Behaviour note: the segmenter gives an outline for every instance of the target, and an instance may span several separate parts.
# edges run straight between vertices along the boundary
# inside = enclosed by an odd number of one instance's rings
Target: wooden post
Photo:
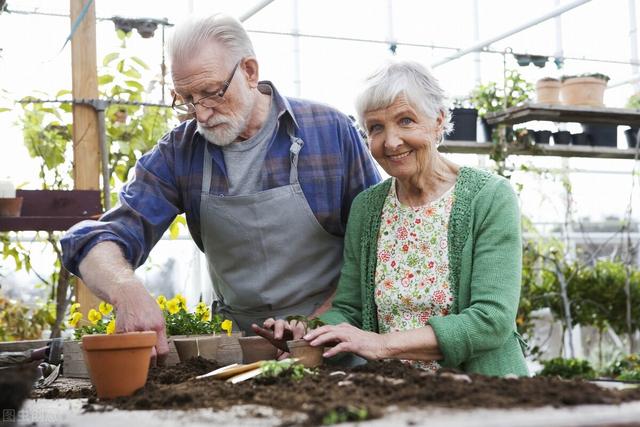
[[[94,108],[88,105],[81,105],[73,104],[73,111],[74,187],[79,190],[99,190],[100,158],[97,112]],[[98,99],[96,48],[95,1],[90,7],[71,40],[72,60],[72,89],[73,99]],[[97,307],[99,300],[96,296],[92,294],[85,284],[78,280],[76,290],[76,299],[81,305],[81,310],[86,320],[88,310],[93,307]],[[72,26],[80,14],[87,0],[70,0],[70,17]]]

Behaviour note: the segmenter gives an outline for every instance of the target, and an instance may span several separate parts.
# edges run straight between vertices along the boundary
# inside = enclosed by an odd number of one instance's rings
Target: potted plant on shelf
[[[568,105],[585,106],[604,107],[603,97],[609,77],[600,73],[586,73],[586,74],[562,76],[561,81],[560,96],[563,104]]]
[[[19,217],[21,212],[23,197],[16,197],[16,188],[10,180],[0,180],[0,217]]]
[[[203,302],[199,302],[192,313],[187,310],[186,300],[180,293],[168,301],[164,295],[158,296],[156,300],[164,315],[167,334],[170,346],[170,351],[167,363],[171,365],[177,363],[176,356],[181,362],[199,356],[212,360],[216,360],[217,352],[221,339],[221,332],[226,332],[230,337],[232,329],[232,322],[217,314],[212,316],[210,310]]]
[[[533,89],[533,85],[525,80],[518,71],[512,70],[508,70],[505,75],[505,84],[501,86],[494,82],[478,85],[472,92],[470,98],[471,103],[478,109],[478,115],[482,118],[485,131],[485,141],[493,141],[493,126],[489,125],[484,118],[489,113],[497,112],[526,102],[530,100]]]
[[[157,339],[155,331],[146,331],[115,334],[90,334],[82,337],[82,346],[84,355],[90,374],[91,380],[96,389],[98,397],[102,399],[109,399],[122,396],[129,396],[146,383],[152,349]]]
[[[302,364],[307,368],[311,368],[319,366],[323,363],[323,359],[322,355],[325,349],[321,346],[315,347],[311,346],[306,340],[301,339],[287,341],[287,346],[292,357],[299,359]],[[324,322],[317,318],[313,318],[309,319],[307,316],[293,315],[286,318],[287,322],[298,322],[303,324],[305,336],[308,331],[324,325]]]
[[[559,80],[555,78],[551,77],[545,77],[536,81],[536,97],[537,103],[544,104],[559,104],[560,102],[559,97],[561,84]]]
[[[468,98],[455,98],[453,102],[453,107],[451,110],[451,122],[453,126],[453,131],[449,134],[444,136],[446,140],[477,141],[477,133],[476,129],[477,125],[478,110],[474,108]]]

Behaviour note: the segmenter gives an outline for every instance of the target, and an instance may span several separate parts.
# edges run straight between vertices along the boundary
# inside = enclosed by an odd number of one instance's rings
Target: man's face
[[[196,103],[196,113],[199,131],[209,142],[222,146],[227,145],[235,141],[246,128],[251,115],[254,104],[254,100],[245,75],[242,61],[231,76],[235,63],[230,58],[225,48],[215,41],[204,44],[185,63],[173,64],[172,69],[172,75],[175,91],[179,102],[191,102],[195,103],[205,97],[209,97],[218,93],[226,80],[231,82],[220,103],[214,107],[206,107]]]

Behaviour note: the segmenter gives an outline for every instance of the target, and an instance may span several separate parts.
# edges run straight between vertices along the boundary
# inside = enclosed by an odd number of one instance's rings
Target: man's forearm
[[[114,242],[106,241],[98,244],[92,248],[81,262],[79,268],[82,279],[87,286],[95,295],[104,300],[113,303],[122,289],[121,285],[137,282],[133,269],[125,258],[120,247]]]

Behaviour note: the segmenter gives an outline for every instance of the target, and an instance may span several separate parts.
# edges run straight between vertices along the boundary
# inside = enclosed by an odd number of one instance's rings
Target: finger
[[[280,341],[283,337],[284,332],[285,328],[285,322],[282,320],[278,320],[275,322],[274,329],[274,338]]]
[[[157,365],[157,354],[156,347],[152,347],[152,349],[150,359],[150,364],[149,362],[150,367],[156,367]]]
[[[342,342],[337,345],[333,347],[329,348],[330,349],[323,353],[323,357],[328,358],[332,357],[342,352],[352,352],[350,348],[350,343],[344,342]]]
[[[263,327],[265,328],[272,329],[275,322],[276,322],[274,318],[267,318],[263,323]]]
[[[331,343],[338,343],[348,341],[348,337],[345,336],[336,331],[331,330],[326,332],[312,340],[307,342],[313,347],[325,345]]]
[[[293,335],[293,340],[302,339],[305,334],[305,330],[303,325],[298,324],[294,326],[296,327],[291,328],[291,331]]]
[[[169,347],[164,326],[158,331],[156,331],[157,335],[156,349],[157,351],[157,359],[156,363],[161,366],[164,365],[169,353]]]
[[[274,339],[273,332],[272,330],[263,328],[255,324],[252,325],[252,330],[258,335],[271,341]]]
[[[326,325],[321,327],[320,327],[308,332],[303,338],[307,341],[309,342],[321,335],[332,331],[336,329],[338,327],[330,325]]]

